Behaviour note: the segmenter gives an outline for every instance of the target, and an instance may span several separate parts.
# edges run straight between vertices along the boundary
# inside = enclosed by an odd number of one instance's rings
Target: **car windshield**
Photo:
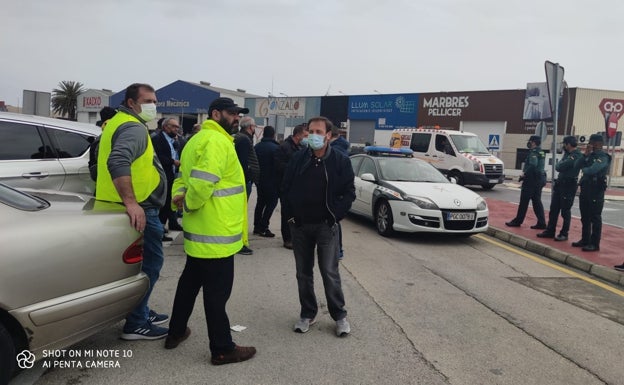
[[[29,211],[35,211],[42,210],[50,206],[48,202],[42,199],[32,196],[9,187],[1,183],[0,184],[0,203],[2,203],[20,210]]]
[[[378,162],[381,172],[381,176],[383,180],[392,181],[419,182],[442,183],[449,183],[449,181],[435,168],[428,163],[412,158],[379,158]]]
[[[479,154],[489,154],[488,150],[477,136],[465,135],[450,135],[451,139],[456,147],[460,153]]]

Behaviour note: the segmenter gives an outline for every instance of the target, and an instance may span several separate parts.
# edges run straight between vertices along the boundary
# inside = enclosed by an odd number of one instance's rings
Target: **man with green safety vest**
[[[180,177],[175,180],[172,192],[174,204],[183,209],[184,248],[187,255],[186,264],[179,280],[174,301],[169,335],[165,342],[165,349],[174,349],[192,333],[187,325],[199,290],[203,288],[204,311],[207,324],[212,364],[219,365],[245,361],[253,357],[256,352],[255,348],[236,345],[232,339],[226,305],[231,293],[234,275],[234,256],[247,242],[247,199],[244,173],[235,150],[232,134],[237,132],[240,113],[248,113],[249,109],[239,107],[229,98],[216,98],[209,107],[209,119],[202,124],[202,129],[187,142],[181,157]]]
[[[150,85],[136,83],[129,86],[126,90],[123,102],[118,111],[108,122],[100,138],[97,165],[96,200],[100,201],[122,203],[125,207],[132,227],[144,235],[142,270],[150,279],[149,289],[143,299],[127,317],[121,338],[127,340],[145,339],[150,340],[165,338],[169,329],[158,326],[168,321],[169,316],[151,311],[148,306],[149,297],[158,278],[164,259],[162,244],[163,228],[158,215],[166,197],[167,187],[164,171],[154,151],[146,123],[156,118],[156,92]]]

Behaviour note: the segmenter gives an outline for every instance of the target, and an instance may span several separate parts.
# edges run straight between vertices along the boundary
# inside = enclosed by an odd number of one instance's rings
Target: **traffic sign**
[[[615,136],[617,131],[618,122],[621,117],[624,113],[624,100],[604,98],[599,104],[599,108],[603,115],[605,120],[606,130],[605,130],[608,138],[611,138]]]
[[[489,134],[488,143],[488,148],[494,150],[499,150],[500,148],[500,135],[498,134]]]

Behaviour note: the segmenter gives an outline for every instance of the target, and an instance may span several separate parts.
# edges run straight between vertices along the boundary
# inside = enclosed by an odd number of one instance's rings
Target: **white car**
[[[101,134],[101,129],[95,125],[29,115],[0,112],[0,178],[1,182],[13,187],[24,188],[46,189],[93,194],[95,185],[91,179],[88,167],[90,145],[96,137]]]
[[[355,176],[356,198],[351,207],[351,212],[374,220],[379,233],[384,236],[390,236],[394,231],[411,232],[438,232],[468,235],[486,231],[488,227],[488,209],[485,200],[476,193],[455,183],[449,182],[443,174],[427,162],[411,157],[411,150],[401,150],[376,147],[366,148],[367,154],[358,154],[350,157]]]

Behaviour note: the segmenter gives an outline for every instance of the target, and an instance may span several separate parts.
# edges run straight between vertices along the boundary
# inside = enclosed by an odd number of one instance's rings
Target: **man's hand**
[[[181,194],[176,195],[172,198],[172,202],[176,205],[178,209],[183,209],[184,200],[185,196],[185,193],[181,193]]]
[[[146,218],[144,209],[137,203],[126,205],[126,210],[130,220],[131,226],[137,230],[137,231],[142,233],[144,231],[146,224]]]
[[[584,151],[585,156],[587,156],[593,152],[593,146],[591,144],[587,144],[586,148],[585,149],[585,153]]]

